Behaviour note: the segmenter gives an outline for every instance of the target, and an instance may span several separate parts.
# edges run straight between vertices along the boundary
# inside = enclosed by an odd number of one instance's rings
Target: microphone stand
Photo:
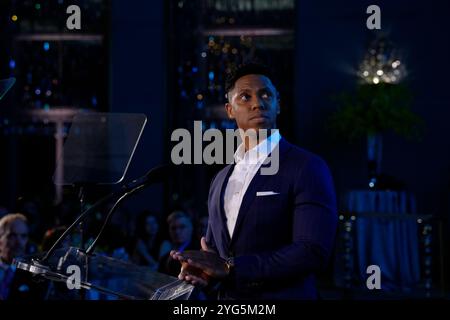
[[[99,239],[103,233],[106,226],[110,220],[113,213],[116,209],[121,203],[124,199],[140,191],[147,186],[155,182],[160,182],[164,178],[166,173],[168,173],[171,167],[170,165],[162,165],[153,169],[146,175],[146,179],[139,185],[133,188],[129,191],[122,195],[114,204],[108,213],[102,226],[100,230],[95,239],[86,251],[87,255],[91,254],[95,249],[97,243]],[[150,177],[150,173],[154,173],[155,173],[152,180]]]
[[[94,241],[91,244],[86,251],[87,255],[91,254],[95,249],[97,243],[99,239],[103,233],[106,226],[110,220],[112,216],[113,213],[122,201],[129,196],[142,189],[145,185],[142,185],[131,191],[126,193],[119,198],[112,207],[108,213],[102,226]]]
[[[116,196],[121,195],[119,199],[110,210],[100,231],[94,242],[91,244],[86,253],[91,253],[94,248],[96,243],[103,231],[113,212],[120,202],[128,196],[133,194],[142,189],[146,186],[154,182],[161,180],[170,169],[171,165],[162,165],[152,169],[145,175],[125,185],[119,190],[112,193],[106,196],[101,199],[91,207],[84,211],[65,231],[55,242],[42,259],[39,259],[35,262],[42,263],[47,261],[57,248],[58,246],[67,236],[86,216],[105,203]]]
[[[106,196],[101,199],[91,207],[86,210],[82,213],[78,217],[64,232],[55,242],[42,259],[39,259],[39,262],[43,263],[44,262],[49,259],[49,258],[53,253],[61,242],[66,238],[68,234],[74,230],[77,226],[86,216],[99,207],[104,204],[111,199],[119,194],[119,190]]]

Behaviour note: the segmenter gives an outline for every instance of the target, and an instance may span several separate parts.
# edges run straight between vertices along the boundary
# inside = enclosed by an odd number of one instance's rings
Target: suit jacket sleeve
[[[320,270],[326,266],[333,247],[337,223],[336,200],[331,175],[327,166],[324,161],[317,157],[311,157],[303,167],[299,168],[293,185],[294,202],[292,230],[286,232],[292,232],[292,242],[276,251],[240,256],[235,258],[235,265],[234,272],[228,281],[233,281],[237,287],[253,282],[274,282],[284,280],[292,280]]]
[[[211,227],[211,219],[208,219],[208,224],[206,233],[205,238],[209,248],[213,250],[217,253],[218,253],[217,246],[214,237]],[[210,190],[212,190],[212,186],[217,176],[217,174],[216,174],[211,181],[210,188]],[[208,204],[211,203],[211,193],[210,191],[208,198]]]

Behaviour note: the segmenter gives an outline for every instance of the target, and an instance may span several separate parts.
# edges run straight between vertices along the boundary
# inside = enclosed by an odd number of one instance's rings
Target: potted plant
[[[377,178],[380,174],[380,170],[382,157],[382,133],[392,131],[401,136],[410,139],[416,139],[420,138],[421,129],[423,125],[421,118],[411,111],[412,94],[406,85],[382,82],[375,84],[371,84],[367,83],[359,85],[354,93],[344,92],[335,98],[339,108],[330,116],[329,127],[333,132],[335,136],[343,138],[349,142],[361,137],[367,137],[367,151],[369,171],[369,187],[374,188],[376,184]]]

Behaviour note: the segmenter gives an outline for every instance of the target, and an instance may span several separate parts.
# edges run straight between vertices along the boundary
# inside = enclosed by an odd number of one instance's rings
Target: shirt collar
[[[256,163],[266,158],[270,154],[280,141],[281,137],[278,128],[270,131],[272,134],[257,145],[248,151],[246,153],[244,143],[241,143],[237,149],[234,155],[235,163],[238,163],[244,160],[250,163]]]

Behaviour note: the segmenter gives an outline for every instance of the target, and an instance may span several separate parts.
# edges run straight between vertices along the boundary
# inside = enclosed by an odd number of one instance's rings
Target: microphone
[[[67,236],[86,216],[111,199],[120,195],[120,197],[110,211],[103,225],[101,230],[96,239],[88,249],[87,253],[92,251],[96,242],[100,236],[110,217],[116,206],[124,199],[128,196],[133,194],[152,184],[164,181],[164,180],[169,174],[173,172],[172,170],[173,165],[164,164],[151,169],[145,175],[130,182],[124,185],[118,190],[104,197],[82,213],[78,217],[66,230],[55,242],[45,255],[39,262],[43,263],[51,256],[58,246]]]
[[[141,177],[134,180],[124,185],[123,185],[121,189],[122,193],[132,192],[134,189],[147,186],[147,185],[155,183],[163,182],[166,177],[172,173],[173,165],[168,164],[164,164],[151,169],[147,173]]]

